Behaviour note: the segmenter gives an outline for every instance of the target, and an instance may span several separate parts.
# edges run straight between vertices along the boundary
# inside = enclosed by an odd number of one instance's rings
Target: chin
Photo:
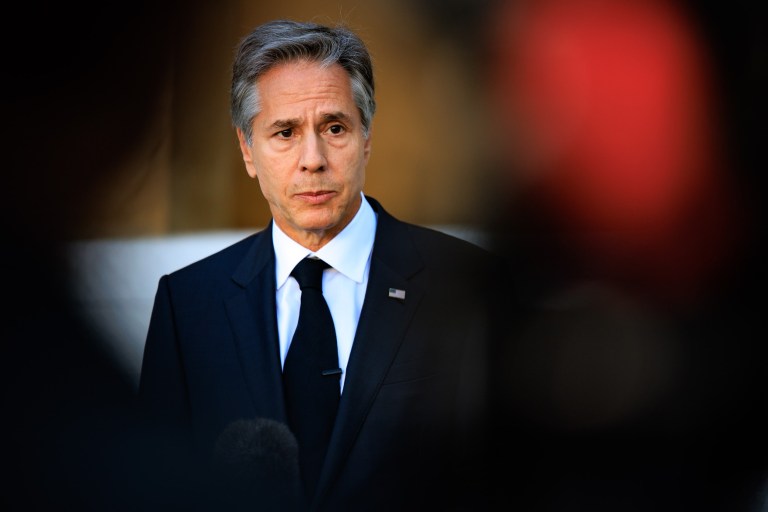
[[[315,215],[305,215],[300,224],[302,230],[315,232],[322,231],[332,230],[340,221],[340,217],[335,215],[331,215],[327,213],[323,213],[317,212]]]

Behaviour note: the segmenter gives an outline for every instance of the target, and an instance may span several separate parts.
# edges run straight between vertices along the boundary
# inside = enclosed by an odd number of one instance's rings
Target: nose
[[[311,133],[304,137],[301,144],[300,167],[302,171],[316,172],[325,170],[327,164],[325,152],[326,149],[322,137],[315,133]]]

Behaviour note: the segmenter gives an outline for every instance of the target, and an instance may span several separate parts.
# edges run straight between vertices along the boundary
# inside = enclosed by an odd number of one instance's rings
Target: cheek
[[[276,179],[275,175],[261,168],[256,175],[263,195],[270,201],[277,196],[279,196],[279,192],[281,188],[281,184]]]
[[[366,168],[369,158],[370,153],[366,152],[361,159],[358,164],[357,171],[357,179],[361,186],[361,188],[365,180],[366,174]]]
[[[271,195],[269,183],[267,179],[260,173],[257,173],[256,179],[257,179],[262,194],[269,202],[271,199]]]
[[[268,142],[260,144],[253,154],[253,159],[257,166],[261,170],[268,170],[272,172],[282,172],[295,166],[297,158],[298,152],[295,148],[285,148],[279,149],[275,147]]]
[[[361,189],[365,181],[365,175],[366,177],[365,168],[366,160],[363,160],[358,168],[354,179],[355,179],[359,185]]]
[[[353,151],[351,151],[345,155],[343,161],[346,171],[348,180],[354,182],[362,182],[365,177],[365,168],[367,164],[369,153],[363,149],[364,148],[359,146]]]
[[[274,191],[278,189],[282,186],[281,181],[285,183],[286,179],[289,174],[284,158],[277,157],[273,155],[266,154],[262,154],[255,160],[256,176],[263,190],[268,189]]]
[[[257,176],[260,186],[263,195],[268,202],[275,204],[284,204],[289,201],[295,186],[297,179],[301,177],[284,165],[280,167],[269,166],[260,168]]]

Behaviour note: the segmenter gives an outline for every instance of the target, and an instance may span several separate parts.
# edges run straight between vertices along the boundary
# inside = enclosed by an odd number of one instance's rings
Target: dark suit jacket
[[[345,384],[332,437],[312,508],[322,510],[405,510],[458,504],[457,491],[466,496],[472,479],[480,475],[475,467],[462,467],[476,452],[477,428],[483,417],[483,351],[485,346],[487,301],[492,295],[494,257],[469,242],[429,229],[401,222],[387,213],[376,200],[368,199],[378,216],[368,287],[348,366]],[[146,343],[139,397],[155,416],[190,428],[193,445],[208,456],[224,427],[237,419],[268,418],[286,423],[275,309],[275,266],[271,226],[215,254],[160,279]],[[388,296],[390,287],[406,291],[404,301]],[[468,469],[466,476],[455,470]]]

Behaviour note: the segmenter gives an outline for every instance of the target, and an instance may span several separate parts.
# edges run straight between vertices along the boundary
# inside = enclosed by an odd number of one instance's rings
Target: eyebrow
[[[275,121],[270,125],[270,129],[280,130],[289,129],[301,124],[301,120],[298,118],[291,118],[287,119],[279,119]],[[351,118],[348,114],[340,111],[335,112],[323,113],[321,116],[323,122],[328,123],[326,122],[339,121],[350,122]]]
[[[297,118],[291,118],[293,119],[277,120],[270,125],[270,129],[277,129],[281,130],[291,128],[297,126],[301,121]]]
[[[344,121],[349,122],[351,117],[343,112],[337,111],[339,112],[326,113],[322,115],[324,122],[335,121]]]

